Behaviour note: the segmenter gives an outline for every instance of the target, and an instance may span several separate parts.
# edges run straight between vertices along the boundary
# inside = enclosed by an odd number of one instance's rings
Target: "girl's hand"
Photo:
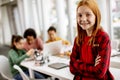
[[[33,55],[34,53],[34,49],[30,49],[26,54],[29,56]]]
[[[98,55],[95,60],[95,66],[97,66],[100,62],[101,60],[101,56]]]

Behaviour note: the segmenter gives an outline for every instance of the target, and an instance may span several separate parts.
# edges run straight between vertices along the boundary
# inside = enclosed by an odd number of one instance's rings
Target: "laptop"
[[[44,44],[44,48],[43,53],[45,55],[54,55],[59,54],[62,48],[62,40],[58,40],[60,41],[56,41]]]

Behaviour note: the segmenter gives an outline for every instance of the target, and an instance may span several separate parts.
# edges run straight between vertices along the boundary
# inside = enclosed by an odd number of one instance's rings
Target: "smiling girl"
[[[73,75],[75,75],[74,80],[114,80],[112,75],[109,70],[110,59],[111,51],[111,47],[110,40],[108,34],[104,31],[100,25],[101,17],[101,15],[97,4],[95,0],[81,0],[78,5],[77,8],[77,29],[78,33],[74,41],[74,45],[72,51],[72,53],[70,57],[70,70]]]

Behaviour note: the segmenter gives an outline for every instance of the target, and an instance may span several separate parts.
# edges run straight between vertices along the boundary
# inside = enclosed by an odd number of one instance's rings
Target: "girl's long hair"
[[[101,16],[100,11],[97,4],[95,0],[83,0],[79,2],[77,8],[76,12],[77,12],[79,7],[82,6],[86,6],[90,8],[93,12],[95,16],[95,20],[97,20],[95,22],[93,31],[91,37],[89,41],[89,44],[92,45],[94,44],[95,40],[96,32],[97,34],[99,27],[100,29]],[[84,37],[88,35],[87,34],[86,31],[81,28],[78,23],[77,21],[77,40],[76,38],[77,41],[76,42],[78,46],[82,44],[83,44],[84,40]],[[77,18],[77,13],[76,16]]]
[[[23,39],[21,36],[17,35],[12,35],[11,44],[11,48],[17,50],[16,45],[15,47],[14,42],[18,42],[22,39]]]

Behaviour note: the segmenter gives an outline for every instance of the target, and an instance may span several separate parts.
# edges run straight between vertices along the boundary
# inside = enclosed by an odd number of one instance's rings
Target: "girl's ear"
[[[16,45],[16,42],[13,42],[13,44],[16,48],[17,43]]]

